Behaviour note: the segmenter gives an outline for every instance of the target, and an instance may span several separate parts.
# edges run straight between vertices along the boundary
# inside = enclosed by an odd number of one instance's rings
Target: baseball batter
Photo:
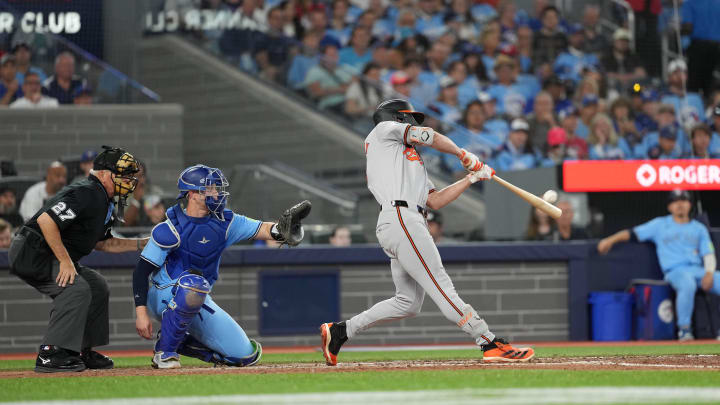
[[[534,350],[527,348],[514,348],[502,338],[496,338],[472,307],[460,298],[444,268],[438,251],[428,230],[425,216],[427,207],[435,210],[446,206],[477,181],[492,178],[494,170],[481,162],[475,155],[457,147],[450,139],[428,127],[423,127],[424,114],[415,111],[409,102],[402,100],[388,100],[379,105],[373,117],[376,125],[365,140],[368,187],[380,205],[376,234],[382,247],[391,260],[391,271],[396,290],[395,296],[382,302],[344,322],[326,323],[321,326],[323,354],[328,365],[336,365],[340,348],[349,339],[378,323],[412,317],[420,312],[426,292],[447,318],[472,337],[484,352],[484,361],[501,361],[508,362],[527,361],[534,356]],[[417,144],[429,146],[441,152],[458,156],[469,175],[444,189],[436,191],[426,172],[422,158],[416,149]]]

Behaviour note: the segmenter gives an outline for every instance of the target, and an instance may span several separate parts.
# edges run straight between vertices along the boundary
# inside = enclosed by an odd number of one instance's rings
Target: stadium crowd
[[[536,0],[531,13],[517,8],[514,1],[452,0],[204,0],[193,7],[238,12],[242,15],[241,29],[203,32],[204,45],[240,68],[282,84],[313,100],[319,108],[349,118],[358,131],[367,132],[373,124],[369,119],[379,100],[393,96],[406,98],[430,117],[427,124],[448,134],[459,145],[479,155],[498,170],[515,170],[554,165],[565,159],[638,159],[707,158],[719,156],[720,92],[706,86],[713,81],[710,69],[703,96],[687,89],[688,65],[680,59],[668,63],[666,81],[660,77],[658,41],[672,11],[659,0],[627,2],[635,10],[638,26],[634,33],[623,27],[626,21],[616,17],[618,28],[609,33],[602,31],[600,2],[585,4],[580,21],[570,21],[548,0]],[[714,9],[700,10],[705,2],[686,2],[681,7],[681,18],[691,49],[699,34],[720,35],[697,15],[718,13]],[[427,164],[452,172],[461,172],[457,164],[427,150],[423,156]],[[166,9],[195,2],[174,0],[165,2]],[[633,35],[637,35],[637,53],[632,49]]]

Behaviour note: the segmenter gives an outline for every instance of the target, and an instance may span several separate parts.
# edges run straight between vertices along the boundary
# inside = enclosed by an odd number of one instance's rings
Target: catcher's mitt
[[[305,200],[286,210],[279,219],[276,225],[276,228],[279,238],[277,239],[291,246],[297,246],[302,240],[304,236],[304,231],[300,222],[303,218],[307,217],[311,210],[311,201]]]

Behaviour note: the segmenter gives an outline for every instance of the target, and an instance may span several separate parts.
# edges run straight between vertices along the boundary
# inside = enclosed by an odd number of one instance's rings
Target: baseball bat
[[[562,210],[539,197],[520,188],[510,183],[495,175],[492,178],[498,183],[516,194],[534,207],[539,209],[555,219],[559,218],[562,214]]]

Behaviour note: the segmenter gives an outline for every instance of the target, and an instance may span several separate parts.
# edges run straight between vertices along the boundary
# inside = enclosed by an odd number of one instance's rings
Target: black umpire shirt
[[[99,179],[91,174],[87,178],[65,187],[55,195],[47,200],[41,209],[24,225],[40,233],[42,233],[36,219],[43,213],[47,213],[58,226],[62,242],[67,250],[70,257],[75,262],[92,252],[97,242],[111,238],[110,229],[113,222],[112,211],[114,205]]]

